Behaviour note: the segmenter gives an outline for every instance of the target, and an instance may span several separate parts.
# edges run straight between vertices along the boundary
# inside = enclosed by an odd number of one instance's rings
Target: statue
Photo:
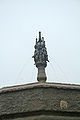
[[[36,43],[34,47],[35,49],[33,59],[34,57],[35,64],[38,69],[38,74],[37,79],[39,82],[43,82],[46,81],[47,78],[45,72],[45,67],[47,66],[47,62],[49,62],[48,58],[47,51],[45,44],[44,38],[43,36],[41,40],[41,32],[39,32],[39,39],[38,41],[36,37]]]

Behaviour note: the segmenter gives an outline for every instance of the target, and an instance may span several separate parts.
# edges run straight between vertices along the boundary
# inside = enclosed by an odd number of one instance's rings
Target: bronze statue
[[[45,44],[44,37],[41,38],[41,32],[39,32],[39,39],[38,41],[36,37],[36,43],[34,47],[35,49],[33,59],[34,57],[35,64],[38,69],[38,74],[37,79],[39,82],[43,82],[46,81],[47,78],[45,72],[45,68],[47,65],[47,60],[49,62],[48,58],[47,51]]]

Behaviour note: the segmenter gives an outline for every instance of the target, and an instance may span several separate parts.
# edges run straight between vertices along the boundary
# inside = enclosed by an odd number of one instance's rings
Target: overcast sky
[[[34,65],[34,60],[33,62],[32,56],[34,52],[34,47],[36,36],[38,37],[38,32],[40,31],[42,32],[42,36],[44,36],[46,42],[46,46],[48,50],[48,53],[50,62],[46,68],[47,80],[49,82],[69,83],[74,84],[80,84],[80,0],[0,0],[0,87],[11,86],[36,82],[37,70],[37,69]]]

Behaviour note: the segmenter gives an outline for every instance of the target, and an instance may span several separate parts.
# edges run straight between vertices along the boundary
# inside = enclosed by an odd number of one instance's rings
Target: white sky
[[[46,70],[48,78],[48,80],[46,80],[50,82],[69,83],[80,84],[80,0],[0,0],[0,87],[11,86],[21,84],[25,84],[33,82],[36,82],[37,70],[31,57],[32,57],[34,51],[34,47],[36,36],[38,37],[38,32],[41,31],[43,36],[45,37],[46,44],[48,51],[50,63],[48,63]]]

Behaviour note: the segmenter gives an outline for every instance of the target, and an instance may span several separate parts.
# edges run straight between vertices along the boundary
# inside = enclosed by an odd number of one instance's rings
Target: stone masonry
[[[55,83],[37,83],[39,82],[31,84],[15,86],[11,87],[8,87],[0,89],[0,120],[80,120],[80,86],[78,85],[63,84]]]

